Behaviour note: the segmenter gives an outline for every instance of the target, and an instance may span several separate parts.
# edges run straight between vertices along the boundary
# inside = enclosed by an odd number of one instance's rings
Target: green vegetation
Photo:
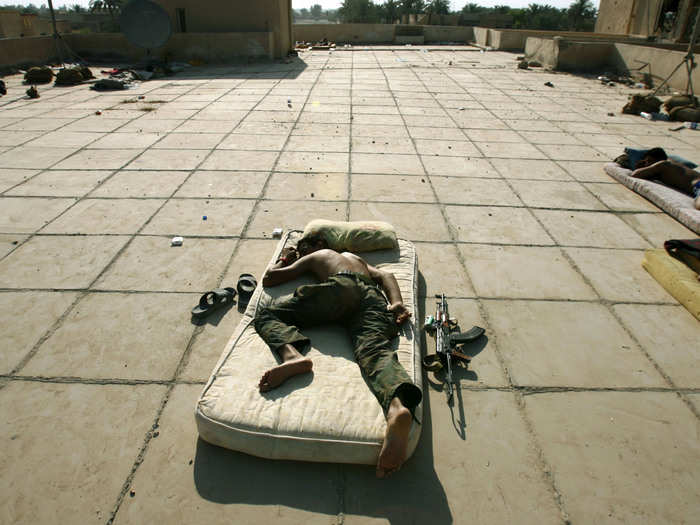
[[[450,11],[450,0],[386,0],[382,3],[366,0],[344,0],[339,9],[323,11],[320,5],[315,5],[310,9],[294,10],[295,20],[327,20],[331,22],[338,21],[346,23],[392,23],[405,14],[460,14],[460,25],[478,25],[482,22],[486,25],[498,25],[521,29],[592,31],[596,21],[597,11],[591,0],[576,0],[567,8],[560,9],[544,4],[529,4],[527,8],[514,8],[504,5],[492,7],[485,7],[475,3],[468,3],[458,12]]]

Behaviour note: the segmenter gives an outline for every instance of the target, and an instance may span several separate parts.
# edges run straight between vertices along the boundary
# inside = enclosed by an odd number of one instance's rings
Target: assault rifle
[[[424,326],[427,332],[434,334],[436,342],[436,354],[427,356],[423,360],[424,368],[431,371],[437,371],[444,368],[446,375],[446,390],[449,404],[453,396],[452,373],[452,360],[462,361],[466,366],[471,361],[471,357],[457,349],[458,345],[474,341],[483,335],[485,331],[482,327],[475,326],[466,332],[462,333],[457,332],[459,328],[456,319],[450,319],[447,301],[444,294],[435,295],[438,299],[435,317],[428,317]]]

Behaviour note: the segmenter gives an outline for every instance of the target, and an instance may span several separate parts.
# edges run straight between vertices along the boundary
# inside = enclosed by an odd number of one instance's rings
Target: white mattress
[[[677,220],[696,233],[700,234],[700,211],[694,208],[694,199],[674,189],[659,183],[631,177],[632,170],[624,168],[615,163],[609,163],[604,166],[605,171],[612,177],[626,186],[655,204]]]
[[[228,343],[197,403],[195,415],[200,437],[210,443],[263,458],[345,463],[376,464],[385,429],[385,419],[380,405],[367,386],[355,361],[348,337],[341,326],[327,326],[304,331],[313,343],[307,355],[314,361],[313,373],[293,377],[273,391],[261,395],[257,386],[264,371],[278,364],[276,357],[255,331],[252,320],[258,307],[277,297],[289,294],[299,285],[313,281],[309,279],[300,279],[274,288],[257,287],[243,318]],[[417,309],[417,260],[414,247],[409,241],[399,240],[399,251],[383,251],[360,254],[371,264],[393,273],[397,278],[405,304],[414,315],[411,320],[403,325],[398,341],[398,358],[417,386],[422,389]],[[412,454],[418,442],[421,428],[414,420],[409,439],[408,456]],[[271,260],[276,260],[283,247],[300,236],[302,232],[290,232],[280,242]],[[416,408],[416,418],[422,421],[422,404]]]

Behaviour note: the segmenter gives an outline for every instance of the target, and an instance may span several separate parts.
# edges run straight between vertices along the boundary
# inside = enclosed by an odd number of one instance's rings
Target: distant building
[[[688,42],[700,4],[695,0],[601,0],[595,29],[597,33],[620,34],[646,37],[655,36],[662,40],[676,42]]]
[[[272,34],[274,57],[284,57],[293,49],[292,34],[292,13],[291,0],[211,0],[207,1],[197,0],[153,0],[166,9],[170,16],[174,32],[203,33],[228,33],[267,32]]]
[[[0,38],[12,38],[48,35],[53,34],[53,27],[50,19],[40,18],[37,14],[29,13],[22,13],[18,11],[2,10],[0,13]],[[62,33],[67,33],[71,31],[71,24],[67,21],[61,20],[57,20],[57,30]]]

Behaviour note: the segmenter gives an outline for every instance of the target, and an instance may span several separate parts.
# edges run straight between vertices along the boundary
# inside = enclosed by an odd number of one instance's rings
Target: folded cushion
[[[319,219],[309,222],[304,230],[303,235],[317,234],[322,236],[326,241],[331,249],[338,251],[365,252],[386,249],[395,249],[399,246],[395,231],[391,224],[379,221],[360,221],[350,222]]]
[[[642,266],[677,300],[693,315],[700,321],[700,282],[697,274],[681,262],[670,256],[664,249],[646,250]]]

